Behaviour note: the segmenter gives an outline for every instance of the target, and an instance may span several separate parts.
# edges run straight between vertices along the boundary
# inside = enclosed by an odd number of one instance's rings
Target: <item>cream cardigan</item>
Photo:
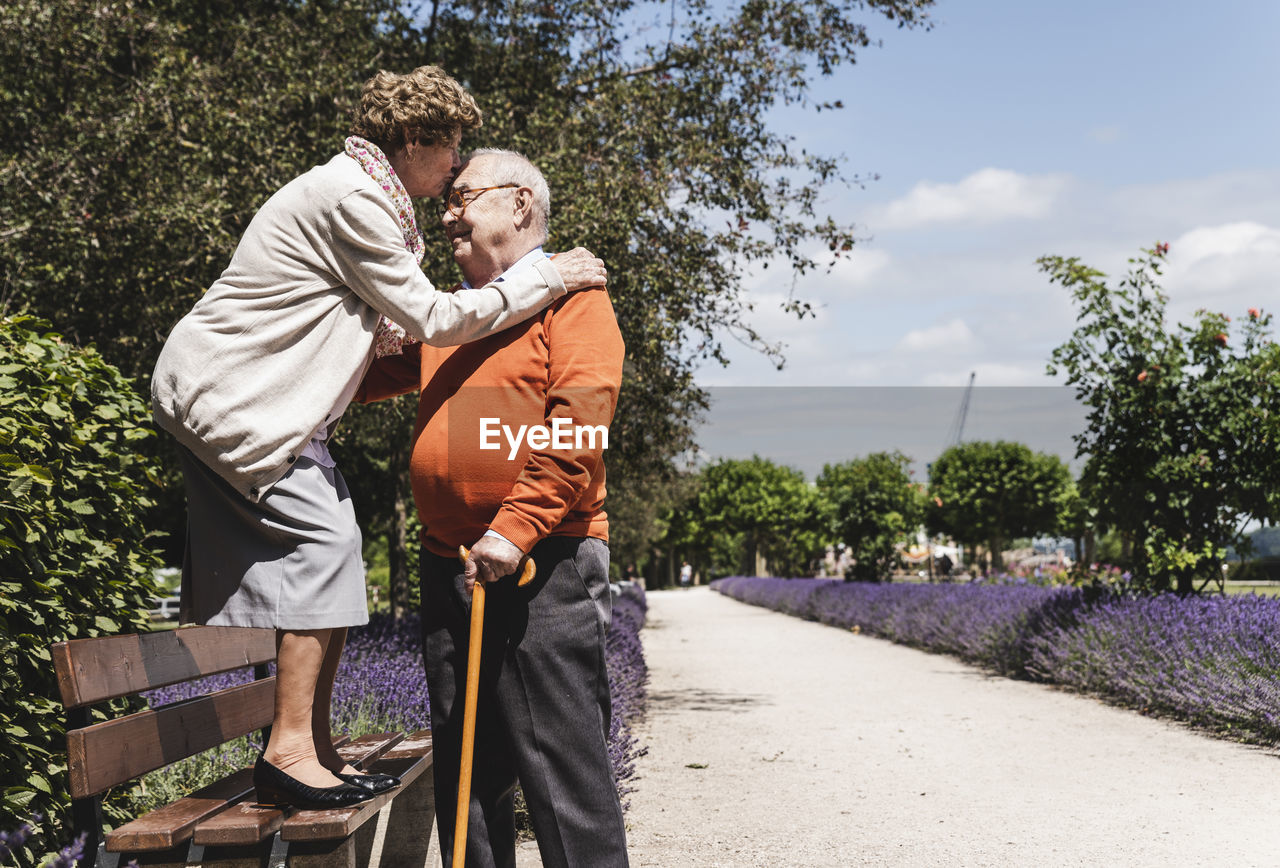
[[[157,423],[248,498],[256,501],[285,473],[351,383],[369,363],[379,314],[385,314],[427,345],[449,346],[468,342],[521,322],[566,292],[559,274],[547,259],[502,282],[456,294],[436,291],[405,247],[390,198],[349,156],[341,154],[284,185],[254,216],[225,271],[170,334],[160,354],[151,382],[152,406]]]

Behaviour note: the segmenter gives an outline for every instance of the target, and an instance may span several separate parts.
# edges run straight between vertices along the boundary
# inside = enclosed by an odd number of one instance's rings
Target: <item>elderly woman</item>
[[[254,215],[227,268],[167,338],[152,379],[152,404],[157,423],[178,438],[188,498],[189,524],[183,575],[183,620],[213,625],[275,628],[278,648],[275,714],[270,739],[253,772],[259,801],[305,807],[350,805],[398,783],[387,776],[361,775],[342,761],[331,744],[329,714],[331,689],[348,627],[368,622],[360,535],[347,489],[327,449],[327,440],[375,354],[395,353],[409,339],[443,347],[475,340],[524,320],[569,291],[603,284],[604,264],[582,248],[538,264],[515,278],[457,295],[437,291],[420,270],[425,243],[415,221],[411,198],[442,195],[458,169],[460,134],[481,125],[480,111],[460,85],[437,67],[421,67],[405,75],[381,72],[366,83],[343,152],[283,186]]]

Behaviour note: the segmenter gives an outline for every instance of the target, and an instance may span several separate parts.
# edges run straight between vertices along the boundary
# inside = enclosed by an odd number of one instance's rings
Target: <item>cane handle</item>
[[[532,558],[525,558],[523,568],[517,581],[517,585],[522,587],[531,582],[535,575],[536,571],[536,566]],[[470,551],[466,546],[459,545],[459,556],[464,565],[469,558]]]

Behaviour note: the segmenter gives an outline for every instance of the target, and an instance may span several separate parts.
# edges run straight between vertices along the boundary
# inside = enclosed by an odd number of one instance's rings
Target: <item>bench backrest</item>
[[[275,677],[264,678],[153,710],[146,710],[90,725],[86,707],[104,701],[250,666],[261,667],[275,659],[275,630],[222,627],[185,627],[162,632],[73,640],[53,645],[51,650],[64,706],[71,712],[67,738],[71,798],[87,798],[146,773],[270,725],[274,709]]]

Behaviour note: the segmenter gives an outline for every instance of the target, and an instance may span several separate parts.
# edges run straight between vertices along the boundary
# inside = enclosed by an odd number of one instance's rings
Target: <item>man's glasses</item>
[[[445,201],[445,206],[442,213],[452,214],[456,219],[461,219],[467,207],[485,192],[496,189],[517,188],[521,186],[512,182],[503,184],[464,190],[451,190]]]

